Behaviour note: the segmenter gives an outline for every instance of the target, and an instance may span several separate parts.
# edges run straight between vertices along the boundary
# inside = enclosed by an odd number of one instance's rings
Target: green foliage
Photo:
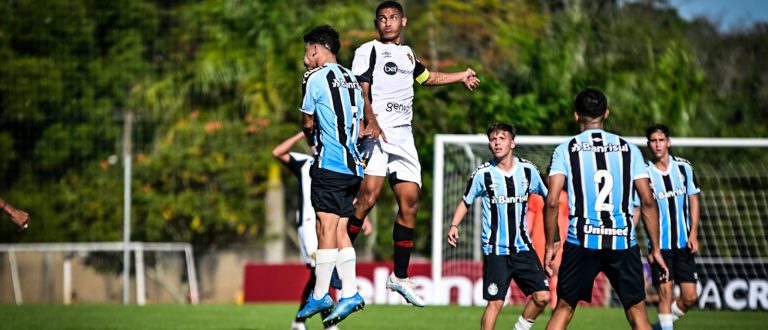
[[[198,250],[244,242],[261,243],[264,239],[264,198],[269,168],[275,164],[269,151],[276,143],[299,130],[303,46],[301,36],[315,25],[332,24],[343,36],[339,62],[349,67],[355,47],[376,37],[372,22],[377,1],[280,1],[20,0],[0,6],[0,162],[1,195],[32,214],[34,229],[19,237],[7,223],[0,227],[2,241],[119,241],[122,231],[122,162],[106,161],[122,153],[123,114],[136,113],[134,132],[133,240],[193,242]],[[731,33],[720,33],[707,21],[684,22],[665,2],[478,0],[406,1],[408,21],[404,39],[431,71],[459,71],[472,66],[478,73],[483,85],[471,94],[461,84],[429,88],[416,86],[414,130],[424,175],[417,236],[430,237],[432,142],[434,133],[480,133],[495,120],[513,123],[521,134],[575,134],[571,105],[575,93],[588,85],[606,90],[612,111],[606,127],[621,134],[639,135],[652,122],[668,123],[676,136],[765,136],[768,132],[768,88],[765,83],[768,29],[766,24]],[[378,229],[376,256],[391,257],[391,226],[396,212],[391,194],[385,193],[374,213]],[[417,254],[429,254],[429,240],[417,240]]]

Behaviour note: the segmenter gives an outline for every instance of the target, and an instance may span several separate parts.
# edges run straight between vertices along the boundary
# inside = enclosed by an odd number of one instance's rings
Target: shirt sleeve
[[[531,193],[537,194],[545,198],[546,198],[548,193],[548,189],[544,183],[540,175],[539,171],[535,168],[533,168],[533,174],[531,180],[529,191]]]
[[[630,144],[631,162],[632,180],[635,180],[645,178],[650,178],[649,174],[648,174],[646,165],[644,162],[643,157],[638,147],[633,144]]]
[[[430,75],[430,73],[427,69],[420,61],[416,60],[415,67],[414,71],[413,72],[414,80],[421,85],[423,85],[428,79]]]
[[[366,44],[356,49],[352,64],[351,70],[360,83],[361,82],[372,83],[373,71],[375,66],[376,58],[375,48]]]
[[[484,193],[483,184],[481,179],[482,175],[477,175],[477,172],[475,172],[470,179],[467,185],[466,191],[463,197],[464,202],[468,205],[472,205],[477,197],[483,193]]]
[[[698,194],[701,192],[697,177],[696,176],[692,166],[689,165],[684,167],[687,173],[685,173],[688,178],[691,178],[686,182],[687,188],[686,186],[687,194],[690,195]]]
[[[292,152],[289,152],[289,160],[286,165],[291,172],[293,174],[297,177],[301,176],[301,169],[304,164],[309,158],[309,156],[304,155]]]
[[[302,96],[301,111],[309,115],[313,115],[316,109],[317,100],[315,96],[317,94],[316,87],[317,89],[316,79],[313,80],[311,75],[308,73],[306,73],[302,85]]]
[[[565,151],[567,147],[567,143],[566,145],[561,145],[557,147],[553,153],[550,166],[549,176],[557,174],[562,174],[567,176],[567,162],[566,158]]]

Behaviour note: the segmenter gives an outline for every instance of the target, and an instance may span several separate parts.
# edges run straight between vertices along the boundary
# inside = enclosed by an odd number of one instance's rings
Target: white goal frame
[[[435,134],[434,139],[434,153],[432,222],[432,279],[436,288],[443,288],[442,278],[443,262],[444,221],[445,217],[444,210],[444,199],[443,190],[444,186],[445,144],[480,144],[487,143],[487,136],[482,134]],[[696,138],[674,137],[674,146],[679,147],[737,147],[768,148],[768,139],[754,138]],[[572,136],[536,136],[520,135],[515,137],[516,145],[547,145],[556,146],[566,141]],[[645,145],[647,138],[640,136],[625,137],[629,142],[639,146]],[[443,305],[448,304],[448,297],[441,297],[444,290],[438,289],[435,299],[436,305]]]
[[[143,251],[166,252],[183,252],[185,257],[191,304],[195,305],[199,304],[199,295],[197,277],[192,247],[190,243],[171,243],[163,242],[159,243],[131,242],[126,245],[122,242],[92,242],[90,243],[34,243],[0,244],[0,252],[8,252],[15,303],[19,305],[23,304],[23,300],[15,252],[91,252],[100,251],[119,252],[126,251],[134,253],[136,265],[135,273],[136,289],[136,303],[141,306],[146,304],[146,295]],[[63,265],[63,302],[66,306],[71,303],[72,286],[71,261],[65,258]]]

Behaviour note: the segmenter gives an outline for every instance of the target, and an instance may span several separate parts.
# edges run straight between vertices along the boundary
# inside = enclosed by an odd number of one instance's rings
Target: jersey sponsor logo
[[[384,66],[384,72],[389,75],[394,75],[398,73],[408,74],[408,75],[412,74],[412,71],[407,70],[398,68],[397,64],[393,62],[387,62]]]
[[[388,58],[392,57],[392,54],[388,51],[383,51],[381,54],[383,58]]]
[[[528,195],[526,194],[527,195],[509,196],[494,196],[490,199],[492,204],[504,204],[519,203],[523,203],[528,201]]]
[[[595,146],[587,142],[583,142],[580,144],[574,143],[571,147],[571,152],[576,152],[585,151],[597,153],[620,152],[629,152],[629,144],[622,145],[616,144],[609,144],[601,146]]]
[[[669,191],[663,191],[655,193],[654,192],[654,197],[658,200],[670,198],[672,198],[676,196],[683,195],[685,194],[685,189],[680,188]]]
[[[586,224],[583,228],[585,234],[603,235],[608,236],[629,236],[629,226],[621,229],[611,228],[607,228],[603,226],[596,227],[590,224]]]
[[[385,111],[390,112],[394,111],[398,113],[410,113],[412,109],[412,106],[399,103],[395,102],[388,102]]]
[[[332,87],[335,88],[356,89],[361,89],[361,88],[358,82],[351,82],[343,81],[336,79],[334,79],[332,83]]]

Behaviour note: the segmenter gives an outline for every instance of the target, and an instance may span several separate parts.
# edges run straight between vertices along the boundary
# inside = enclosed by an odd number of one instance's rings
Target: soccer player
[[[481,83],[472,69],[454,73],[430,72],[417,59],[412,49],[408,46],[400,44],[402,31],[407,22],[403,8],[398,2],[386,1],[377,6],[375,24],[380,38],[361,45],[355,52],[352,69],[362,86],[366,112],[371,108],[382,130],[381,139],[376,135],[361,142],[361,149],[370,154],[365,171],[365,175],[356,204],[355,214],[349,220],[349,235],[353,242],[364,219],[376,203],[387,178],[398,204],[397,218],[393,228],[394,258],[394,272],[388,279],[386,287],[399,293],[410,303],[423,308],[425,302],[415,292],[408,275],[408,267],[413,245],[414,231],[421,184],[421,169],[414,141],[411,124],[413,113],[412,105],[414,81],[422,85],[440,85],[461,82],[471,91]]]
[[[557,290],[558,300],[547,329],[565,329],[572,317],[579,300],[590,301],[594,279],[600,271],[604,272],[620,298],[630,325],[636,329],[650,329],[644,302],[645,295],[642,265],[639,248],[636,244],[633,222],[632,194],[635,188],[641,199],[643,218],[654,248],[652,255],[665,275],[667,270],[658,250],[659,245],[658,238],[659,228],[657,207],[652,194],[647,173],[639,149],[620,136],[603,130],[603,123],[609,114],[605,94],[595,89],[588,88],[579,93],[574,102],[575,118],[579,125],[581,133],[558,146],[553,153],[549,177],[549,192],[545,207],[545,228],[546,236],[545,267],[551,275],[551,263],[554,256],[554,241],[560,193],[565,187],[569,199],[570,221],[567,239],[564,245]]]
[[[0,197],[0,202],[2,210],[10,216],[12,221],[18,226],[20,231],[27,229],[30,218],[27,212],[16,208],[12,205]]]
[[[696,285],[697,279],[696,265],[694,256],[699,247],[697,236],[699,221],[699,200],[700,188],[691,164],[688,160],[670,155],[671,142],[669,128],[662,124],[655,124],[646,130],[647,144],[652,154],[652,160],[648,162],[648,171],[653,192],[659,208],[660,230],[658,238],[662,257],[669,269],[669,277],[667,282],[659,282],[660,271],[657,265],[652,266],[653,281],[659,292],[658,318],[660,329],[673,330],[673,323],[683,316],[695,303],[697,299]],[[673,289],[675,283],[679,284],[681,292],[680,300],[675,301]]]
[[[547,195],[547,190],[536,167],[531,162],[513,155],[515,132],[514,126],[504,123],[494,123],[488,129],[489,148],[493,155],[493,159],[478,167],[469,180],[463,200],[459,202],[453,216],[447,238],[449,245],[456,247],[459,237],[458,227],[477,196],[481,196],[483,217],[481,238],[483,245],[483,298],[488,301],[481,323],[481,329],[494,329],[496,320],[501,310],[512,278],[517,283],[523,293],[531,296],[515,326],[514,330],[527,330],[532,328],[535,319],[544,309],[550,299],[549,286],[542,266],[534,250],[525,220],[529,194]]]
[[[310,169],[311,183],[311,201],[316,213],[319,224],[317,228],[318,246],[315,269],[316,281],[313,293],[309,295],[307,303],[297,314],[296,318],[305,319],[317,313],[333,308],[335,304],[328,293],[333,270],[336,266],[342,282],[341,298],[329,316],[322,321],[326,327],[336,324],[352,313],[363,308],[366,303],[357,291],[355,270],[356,254],[347,233],[347,220],[354,212],[353,200],[358,193],[363,174],[362,162],[356,147],[363,116],[363,101],[361,88],[352,72],[337,63],[336,55],[340,48],[339,34],[330,26],[324,25],[315,28],[303,37],[305,45],[304,63],[309,71],[305,73],[302,87],[303,97],[301,108],[303,115],[303,130],[307,141],[316,151],[315,160]]]

